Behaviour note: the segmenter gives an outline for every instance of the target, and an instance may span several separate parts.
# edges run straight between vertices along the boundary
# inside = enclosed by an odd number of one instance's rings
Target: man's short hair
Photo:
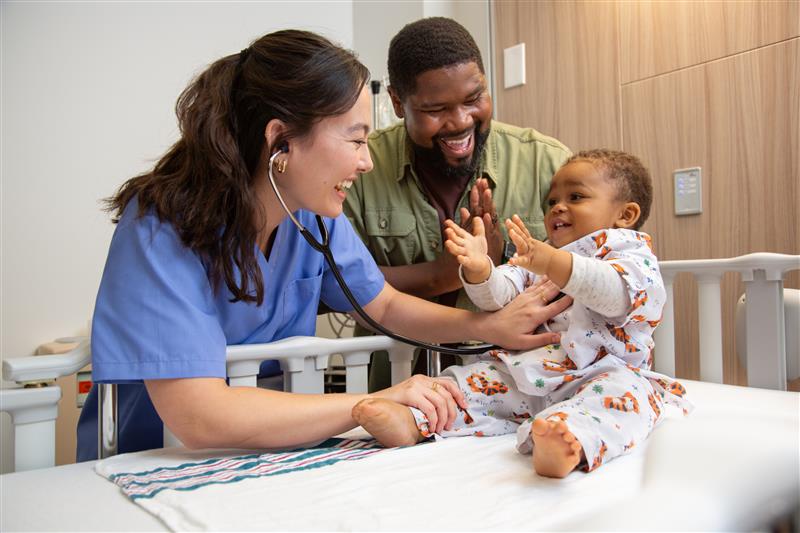
[[[579,152],[570,157],[563,166],[576,161],[586,161],[605,172],[606,177],[617,184],[618,198],[624,202],[636,202],[640,207],[641,215],[632,229],[639,230],[648,218],[651,209],[653,194],[652,180],[648,170],[636,156],[624,152],[605,149],[593,149]]]
[[[468,31],[456,21],[443,17],[429,17],[408,24],[391,40],[388,57],[388,69],[391,86],[401,100],[416,90],[416,79],[421,73],[439,68],[471,62],[475,62],[482,73],[485,73],[479,48]]]

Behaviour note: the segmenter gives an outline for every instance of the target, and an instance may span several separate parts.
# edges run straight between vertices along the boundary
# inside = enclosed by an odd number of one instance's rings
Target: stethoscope
[[[368,324],[377,331],[391,338],[410,345],[440,353],[463,356],[480,354],[492,349],[499,349],[499,346],[485,344],[469,348],[453,348],[431,344],[421,341],[408,338],[387,329],[373,319],[367,314],[351,292],[336,263],[329,245],[329,237],[326,225],[319,214],[315,215],[316,220],[323,242],[319,242],[305,226],[299,222],[289,209],[278,190],[273,173],[273,166],[275,158],[282,153],[289,153],[288,145],[283,145],[280,149],[269,158],[268,175],[271,186],[282,207],[301,234],[311,247],[323,255],[338,284],[358,315]]]

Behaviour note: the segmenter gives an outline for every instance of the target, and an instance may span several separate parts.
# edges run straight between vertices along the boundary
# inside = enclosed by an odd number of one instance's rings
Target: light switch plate
[[[675,215],[689,215],[702,213],[702,173],[700,167],[691,167],[693,168],[680,169],[673,171],[674,185],[674,195]]]
[[[505,49],[504,50],[504,88],[506,89],[526,84],[525,57],[525,43],[521,43]]]

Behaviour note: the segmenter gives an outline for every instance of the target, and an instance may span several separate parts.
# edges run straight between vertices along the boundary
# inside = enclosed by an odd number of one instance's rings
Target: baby
[[[660,320],[666,294],[648,234],[638,231],[647,218],[652,200],[652,186],[649,174],[635,156],[605,149],[580,152],[569,159],[552,178],[544,221],[549,241],[541,242],[532,237],[518,215],[505,223],[517,251],[509,265],[495,267],[489,258],[482,219],[474,218],[472,234],[447,220],[447,250],[459,260],[464,287],[475,304],[487,311],[498,310],[523,291],[534,291],[546,304],[558,289],[574,299],[573,306],[547,323],[549,330],[561,333],[561,343],[521,353],[493,350],[466,365],[447,368],[442,374],[456,379],[469,405],[454,427],[442,432],[440,436],[497,435],[517,431],[517,449],[523,453],[533,452],[533,468],[541,475],[561,478],[581,466],[586,472],[628,451],[648,436],[660,418],[664,400],[689,410],[681,384],[651,370],[654,329]],[[353,417],[385,446],[411,445],[429,436],[428,421],[420,411],[384,400],[366,399],[354,407]]]

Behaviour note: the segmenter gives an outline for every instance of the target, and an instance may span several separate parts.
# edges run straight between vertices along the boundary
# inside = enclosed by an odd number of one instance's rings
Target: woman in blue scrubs
[[[561,311],[565,304],[546,305],[532,296],[493,314],[479,314],[437,305],[399,292],[388,285],[341,210],[350,184],[373,167],[366,141],[370,126],[370,97],[366,87],[368,72],[353,54],[312,33],[287,29],[263,36],[242,52],[222,58],[197,77],[181,95],[176,106],[182,136],[148,173],[129,179],[107,203],[117,222],[97,298],[92,331],[93,380],[97,383],[119,383],[119,448],[122,453],[162,446],[162,421],[185,445],[195,448],[264,448],[293,446],[320,440],[353,428],[352,407],[368,395],[301,395],[247,387],[229,387],[226,382],[225,345],[269,342],[292,336],[314,334],[318,301],[339,312],[352,310],[320,254],[308,246],[285,213],[268,182],[268,163],[275,153],[273,174],[289,210],[319,238],[314,213],[325,217],[333,252],[356,298],[373,318],[399,333],[436,342],[453,342],[476,337],[512,348],[529,348],[555,341],[552,334],[529,335],[538,324]],[[373,395],[422,409],[438,430],[451,425],[464,398],[451,380],[417,376]],[[78,460],[96,459],[96,394],[94,389],[79,422]]]

